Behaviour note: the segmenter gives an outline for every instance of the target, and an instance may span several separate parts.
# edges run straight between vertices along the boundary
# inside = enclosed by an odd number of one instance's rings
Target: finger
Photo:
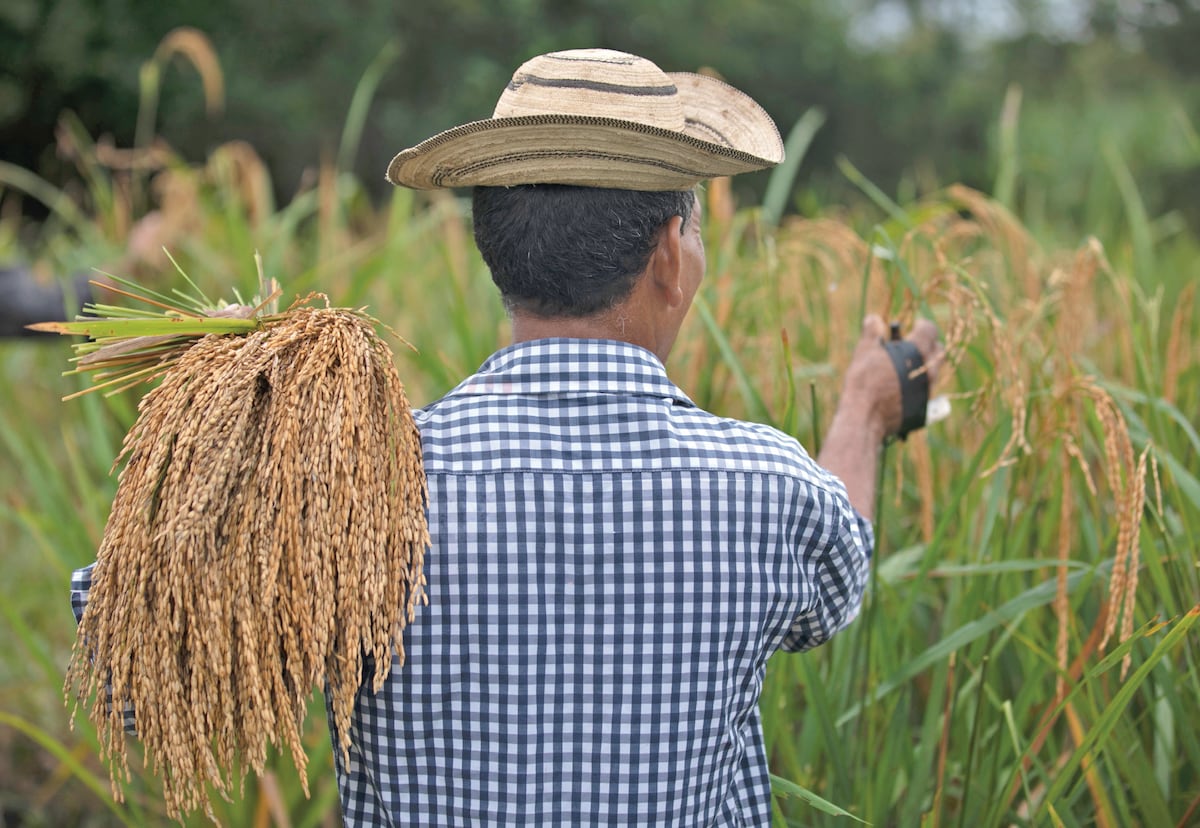
[[[925,358],[925,363],[928,374],[931,387],[936,384],[941,368],[945,360],[945,352],[940,341],[935,346],[935,350],[933,354]]]
[[[932,356],[939,346],[939,332],[935,323],[930,320],[922,318],[917,320],[907,338],[914,343],[926,358]]]
[[[944,359],[944,350],[936,324],[926,319],[919,319],[906,339],[914,343],[922,355],[932,385],[936,380],[938,371]]]
[[[880,316],[876,314],[870,314],[864,318],[862,328],[862,339],[876,342],[881,339],[886,337],[888,330],[886,325]]]

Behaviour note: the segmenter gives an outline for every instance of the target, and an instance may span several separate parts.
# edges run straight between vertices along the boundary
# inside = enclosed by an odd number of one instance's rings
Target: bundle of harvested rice
[[[359,311],[300,305],[278,315],[253,315],[254,308],[232,306],[213,318],[175,307],[136,331],[154,331],[178,319],[187,331],[131,337],[102,326],[119,318],[50,326],[64,333],[108,332],[81,365],[119,387],[161,373],[162,383],[145,394],[116,464],[126,460],[99,552],[67,679],[67,693],[90,708],[119,798],[119,777],[129,778],[123,719],[130,712],[150,763],[163,779],[166,811],[173,817],[209,805],[206,784],[224,798],[239,788],[247,768],[262,773],[269,745],[288,749],[304,783],[306,759],[300,736],[308,699],[316,685],[326,691],[337,745],[347,755],[353,701],[370,664],[376,690],[386,680],[394,650],[403,662],[402,630],[424,598],[423,556],[429,541],[424,512],[426,493],[418,435],[389,348],[376,334],[374,321]],[[208,325],[233,332],[196,336]]]

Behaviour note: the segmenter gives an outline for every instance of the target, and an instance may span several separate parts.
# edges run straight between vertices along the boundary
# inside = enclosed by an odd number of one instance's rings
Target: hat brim
[[[684,131],[677,132],[628,120],[567,114],[546,114],[487,119],[458,126],[434,136],[396,155],[389,165],[386,178],[394,184],[416,189],[435,189],[478,186],[508,186],[543,183],[653,191],[683,190],[709,178],[739,174],[772,166],[783,160],[783,143],[772,120],[753,99],[721,81],[703,75],[672,73],[686,120]]]

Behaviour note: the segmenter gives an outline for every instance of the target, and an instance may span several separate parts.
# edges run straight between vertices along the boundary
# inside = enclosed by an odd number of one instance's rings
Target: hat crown
[[[553,184],[652,191],[684,190],[703,180],[766,168],[784,160],[784,145],[772,118],[751,97],[722,81],[706,75],[682,72],[666,73],[648,59],[604,48],[554,52],[529,59],[517,69],[488,119],[469,122],[444,131],[396,154],[388,168],[388,179],[396,184],[421,189],[532,184]]]
[[[636,55],[607,49],[581,49],[548,53],[530,59],[518,68],[496,105],[493,118],[547,115],[560,115],[613,118],[678,132],[684,131],[686,122],[675,81],[652,62]]]

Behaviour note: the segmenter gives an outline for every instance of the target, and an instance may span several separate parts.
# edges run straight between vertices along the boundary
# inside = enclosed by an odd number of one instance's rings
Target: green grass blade
[[[912,225],[911,220],[905,210],[865,176],[844,156],[838,156],[837,165],[842,174],[864,193],[870,200],[890,217],[906,229],[911,229]]]
[[[754,383],[723,332],[717,324],[707,303],[702,296],[696,295],[694,308],[719,351],[725,363],[733,375],[735,381],[747,410],[747,416],[752,420],[767,424],[774,424],[770,414],[755,388]]]
[[[770,775],[772,794],[778,797],[788,798],[793,797],[803,800],[819,811],[833,816],[848,817],[862,824],[869,824],[848,811],[826,800],[809,790],[794,782],[775,775]]]
[[[16,637],[17,643],[21,645],[27,654],[40,669],[44,678],[61,681],[63,672],[51,655],[44,639],[35,632],[18,613],[14,612],[6,602],[0,602],[0,614]]]
[[[934,664],[948,657],[950,653],[1002,626],[1009,624],[1031,610],[1048,604],[1055,598],[1056,580],[1047,580],[1011,599],[982,617],[961,626],[907,663],[877,686],[866,701],[868,703],[877,701]],[[1106,573],[1113,566],[1110,558],[1099,566],[1074,573],[1067,578],[1067,587],[1069,594],[1087,579]],[[863,703],[853,706],[837,720],[839,727],[861,713]]]
[[[197,302],[204,307],[210,307],[214,304],[181,266],[169,250],[164,247],[163,252],[171,263],[178,274],[193,290],[195,294],[188,294],[176,288],[172,288],[172,294],[185,301]]]
[[[764,224],[769,227],[777,227],[787,206],[787,199],[791,192],[802,161],[816,133],[824,123],[825,119],[824,113],[819,109],[810,107],[796,122],[789,133],[785,143],[785,160],[772,171],[765,191],[761,213]]]
[[[66,746],[37,726],[7,712],[0,711],[0,724],[6,725],[23,734],[52,755],[101,800],[123,825],[135,828],[136,823],[132,822],[122,811],[112,799],[109,786],[86,768],[72,753]]]
[[[185,310],[189,310],[198,315],[203,315],[206,308],[211,308],[211,304],[203,294],[198,297],[180,293],[181,292],[173,288],[170,296],[151,289],[145,285],[97,268],[95,272],[99,273],[115,283],[125,288],[127,293],[132,295],[136,298],[146,297],[172,308],[179,307]],[[182,298],[183,306],[179,305]],[[174,266],[179,269],[178,263]]]
[[[41,202],[76,232],[85,238],[94,235],[93,227],[66,193],[54,187],[43,179],[23,168],[5,161],[0,161],[0,184],[24,192]]]
[[[1010,84],[1005,94],[999,126],[999,155],[994,192],[995,199],[1010,209],[1014,208],[1014,200],[1019,168],[1018,135],[1019,118],[1022,92],[1018,85]]]
[[[931,578],[967,578],[989,575],[1044,571],[1049,563],[1044,559],[1021,559],[963,564],[941,564],[921,571],[916,564],[925,559],[927,547],[922,543],[911,547],[890,553],[878,566],[881,580],[887,583],[896,583],[918,577]],[[1092,570],[1092,565],[1078,560],[1068,560],[1060,564],[1066,568],[1079,571]]]
[[[1139,274],[1144,280],[1154,271],[1155,259],[1153,239],[1150,219],[1143,200],[1139,192],[1136,180],[1117,147],[1110,139],[1102,143],[1103,156],[1117,185],[1124,207],[1134,253],[1135,279]]]
[[[1134,694],[1159,663],[1169,655],[1184,639],[1187,632],[1200,617],[1200,603],[1175,623],[1146,659],[1121,683],[1120,687],[1100,716],[1087,731],[1082,742],[1071,755],[1065,765],[1057,770],[1055,778],[1042,801],[1039,813],[1048,805],[1057,802],[1067,784],[1072,780],[1084,757],[1092,753],[1101,741],[1107,738],[1126,710]],[[1111,656],[1101,664],[1110,663]]]
[[[337,169],[341,172],[351,172],[361,139],[371,102],[386,71],[399,57],[401,50],[398,42],[394,39],[388,41],[367,67],[355,88],[344,123],[336,161]]]

